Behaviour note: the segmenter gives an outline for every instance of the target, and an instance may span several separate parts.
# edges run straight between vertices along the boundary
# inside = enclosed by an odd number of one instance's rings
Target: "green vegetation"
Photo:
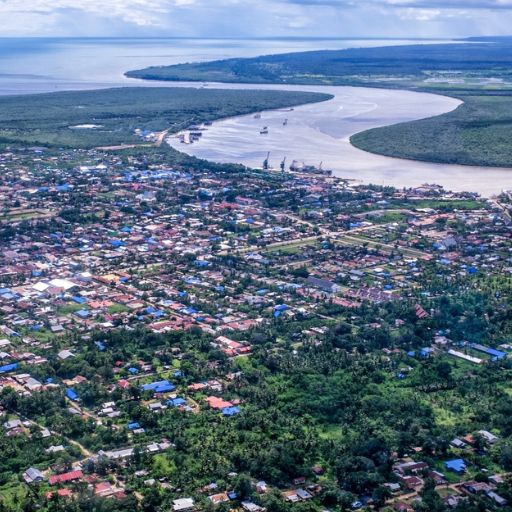
[[[0,147],[26,145],[37,145],[58,147],[89,148],[100,146],[126,144],[139,144],[143,142],[134,132],[137,128],[154,131],[178,131],[194,124],[211,121],[216,119],[254,112],[259,110],[289,107],[311,102],[328,100],[329,95],[311,93],[271,91],[235,91],[183,88],[117,88],[106,90],[71,92],[18,96],[8,96],[0,98]],[[88,128],[76,128],[82,125],[94,125]]]
[[[365,131],[352,136],[351,143],[360,149],[388,156],[442,163],[487,166],[512,167],[512,145],[510,141],[510,135],[512,128],[512,97],[508,96],[463,96],[464,104],[454,111],[437,117]]]
[[[335,85],[368,85],[386,87],[421,86],[434,89],[445,88],[442,82],[457,77],[457,90],[474,89],[473,83],[481,82],[483,88],[497,89],[501,82],[484,83],[491,77],[506,81],[512,79],[511,71],[512,57],[510,50],[512,42],[507,39],[491,43],[418,45],[305,52],[264,56],[247,59],[239,58],[201,63],[191,63],[168,66],[151,67],[126,73],[130,77],[154,80],[183,80],[256,83],[281,83]]]

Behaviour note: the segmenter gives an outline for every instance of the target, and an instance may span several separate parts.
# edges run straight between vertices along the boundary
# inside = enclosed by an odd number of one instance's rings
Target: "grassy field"
[[[0,147],[25,145],[38,146],[82,148],[127,144],[136,144],[144,142],[134,132],[136,128],[154,131],[178,131],[194,124],[266,109],[281,108],[330,99],[329,95],[311,93],[251,90],[244,91],[184,88],[118,88],[96,91],[64,92],[46,94],[0,97]],[[75,128],[81,125],[94,125],[94,128]]]

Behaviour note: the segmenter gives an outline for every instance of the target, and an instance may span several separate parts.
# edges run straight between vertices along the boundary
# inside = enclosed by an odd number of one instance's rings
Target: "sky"
[[[141,36],[204,37],[341,37],[438,38],[486,35],[512,35],[512,0],[28,0],[0,0],[0,36],[77,36],[81,37],[92,36],[130,37]]]

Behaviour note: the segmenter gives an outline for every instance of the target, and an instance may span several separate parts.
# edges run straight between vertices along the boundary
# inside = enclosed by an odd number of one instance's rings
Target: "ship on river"
[[[325,176],[331,176],[333,171],[331,170],[323,169],[321,161],[319,166],[307,165],[303,162],[297,161],[298,160],[293,160],[289,168],[291,172],[299,174],[315,174]]]

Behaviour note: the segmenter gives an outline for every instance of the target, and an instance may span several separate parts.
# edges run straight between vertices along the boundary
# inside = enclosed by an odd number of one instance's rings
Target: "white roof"
[[[189,509],[194,507],[194,500],[191,498],[180,498],[178,499],[174,499],[173,502],[173,510],[177,511]]]
[[[31,287],[35,290],[41,292],[45,291],[50,285],[46,283],[40,281],[36,283]]]
[[[58,288],[62,288],[65,290],[67,290],[76,286],[78,286],[76,284],[71,281],[65,279],[55,278],[57,279],[53,279],[50,281],[50,285]]]
[[[69,350],[66,349],[62,350],[58,353],[58,357],[61,359],[66,359],[72,357],[74,357],[74,354]]]

